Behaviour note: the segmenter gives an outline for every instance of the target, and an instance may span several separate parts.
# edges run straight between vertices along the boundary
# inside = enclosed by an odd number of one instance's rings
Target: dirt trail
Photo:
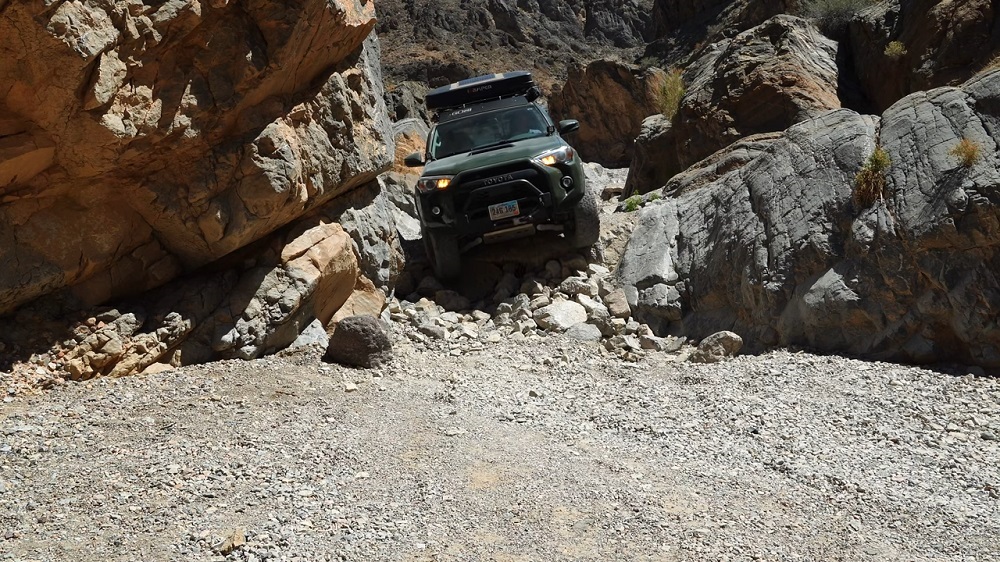
[[[69,385],[4,406],[0,423],[0,559],[21,560],[570,560],[987,560],[1000,556],[996,433],[1000,428],[1000,384],[992,379],[974,379],[904,367],[784,352],[714,365],[693,365],[661,352],[632,365],[604,353],[599,346],[554,337],[450,351],[416,346],[397,334],[397,358],[382,370],[360,371],[325,365],[308,356],[219,363],[154,375]],[[224,556],[218,551],[237,529],[247,541]],[[345,380],[359,389],[346,393]]]

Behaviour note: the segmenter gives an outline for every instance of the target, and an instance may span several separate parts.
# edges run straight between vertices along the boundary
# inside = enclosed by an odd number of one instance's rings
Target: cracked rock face
[[[840,109],[796,125],[783,133],[750,137],[719,152],[674,178],[663,191],[666,198],[645,209],[628,245],[620,270],[633,316],[659,330],[700,338],[722,329],[741,335],[751,349],[775,345],[806,345],[822,350],[917,362],[956,360],[992,368],[1000,367],[1000,276],[1000,177],[997,145],[1000,138],[1000,70],[978,76],[959,88],[944,88],[910,95],[892,106],[880,119]],[[884,194],[873,205],[862,207],[851,202],[855,175],[876,145],[881,145],[892,158]],[[964,138],[981,148],[979,158],[966,167],[951,151]]]
[[[369,35],[375,24],[374,4],[366,0],[301,0],[287,3],[174,0],[162,2],[75,0],[55,4],[32,1],[0,4],[0,146],[0,293],[0,315],[40,295],[68,287],[86,303],[96,303],[150,289],[250,244],[374,178],[390,162],[389,125],[384,107],[377,44]]]
[[[388,76],[438,86],[472,76],[500,71],[521,68],[532,70],[543,88],[550,86],[550,77],[565,76],[566,68],[576,60],[598,58],[607,53],[642,46],[652,35],[650,12],[653,0],[380,0],[378,4],[379,18],[378,31],[385,45],[385,66]]]

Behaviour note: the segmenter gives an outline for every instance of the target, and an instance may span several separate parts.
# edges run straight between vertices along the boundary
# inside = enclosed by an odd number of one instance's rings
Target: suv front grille
[[[529,216],[544,204],[545,196],[550,191],[540,171],[523,161],[518,163],[477,170],[461,175],[457,184],[452,186],[455,208],[463,217],[466,223],[489,220],[489,206],[517,200],[520,210],[520,216]],[[514,220],[511,219],[497,222],[497,227]]]

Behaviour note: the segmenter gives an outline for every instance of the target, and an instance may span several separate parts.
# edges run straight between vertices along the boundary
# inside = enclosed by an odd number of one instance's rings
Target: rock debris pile
[[[580,255],[568,255],[561,259],[548,261],[542,270],[520,272],[517,264],[506,264],[491,291],[479,290],[483,297],[474,302],[466,295],[472,291],[467,287],[447,288],[432,276],[423,277],[411,293],[391,301],[387,310],[389,319],[412,340],[431,348],[441,348],[456,356],[504,340],[518,341],[547,338],[559,334],[577,341],[600,342],[607,353],[633,362],[652,352],[680,352],[686,342],[685,338],[655,336],[650,327],[635,320],[621,288],[616,286],[611,270],[601,265],[590,263]]]

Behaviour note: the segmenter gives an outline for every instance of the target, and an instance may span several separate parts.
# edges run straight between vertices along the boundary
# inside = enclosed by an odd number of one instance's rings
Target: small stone
[[[438,305],[448,311],[455,312],[467,310],[472,306],[469,299],[453,290],[440,290],[435,293],[434,298]]]
[[[610,270],[607,268],[599,264],[588,264],[587,271],[588,275],[595,277],[599,277],[606,276],[610,274]]]
[[[581,323],[569,328],[566,332],[566,336],[578,341],[589,342],[596,342],[601,340],[603,335],[600,329],[595,325],[587,323]]]
[[[498,282],[493,297],[493,301],[499,303],[509,298],[516,293],[520,285],[520,281],[517,276],[512,273],[505,273]]]
[[[603,316],[608,314],[608,310],[604,304],[585,294],[577,294],[575,300],[584,307],[588,314],[588,318],[593,318],[595,315],[599,315]]]
[[[554,260],[549,260],[545,265],[545,277],[548,279],[556,279],[560,277],[562,270],[562,266],[559,262]]]
[[[728,357],[733,357],[739,352],[743,345],[743,341],[740,336],[732,332],[727,331],[723,331],[714,334],[706,338],[700,342],[696,351],[689,356],[689,361],[699,363],[716,363]]]
[[[349,393],[357,391],[358,389],[357,385],[352,382],[348,381],[344,383],[344,388],[345,392]]]
[[[554,331],[563,332],[576,325],[587,321],[587,314],[583,306],[575,302],[569,301],[559,301],[542,308],[535,312],[534,319],[541,328]]]
[[[538,328],[538,325],[533,319],[530,318],[518,321],[515,325],[517,331],[526,334]]]
[[[537,296],[530,302],[529,306],[530,310],[534,311],[549,305],[553,301],[548,297],[543,294]]]
[[[559,291],[571,296],[582,294],[592,297],[597,297],[597,289],[596,285],[592,285],[586,278],[580,277],[569,277],[562,282],[559,287]]]
[[[434,297],[438,292],[444,290],[445,288],[438,279],[432,276],[428,276],[421,280],[417,287],[416,292],[423,297],[428,298]]]
[[[329,344],[323,359],[349,366],[355,366],[368,368],[379,366],[390,360],[392,355],[392,345],[388,335],[377,318],[365,315],[346,317],[338,323],[329,339]]]
[[[603,297],[604,304],[607,306],[610,313],[614,318],[628,319],[631,315],[631,310],[629,306],[623,289],[617,288]]]
[[[444,340],[448,338],[449,334],[448,330],[444,327],[429,323],[423,323],[417,328],[423,334],[436,339]]]
[[[540,280],[534,278],[524,281],[521,285],[519,291],[532,297],[539,295],[544,294],[546,288]]]
[[[585,272],[587,269],[589,264],[584,256],[577,254],[571,254],[562,258],[562,266],[569,269],[570,271],[579,272]]]
[[[981,434],[981,438],[985,441],[996,441],[998,440],[997,435],[991,432],[982,432]]]

